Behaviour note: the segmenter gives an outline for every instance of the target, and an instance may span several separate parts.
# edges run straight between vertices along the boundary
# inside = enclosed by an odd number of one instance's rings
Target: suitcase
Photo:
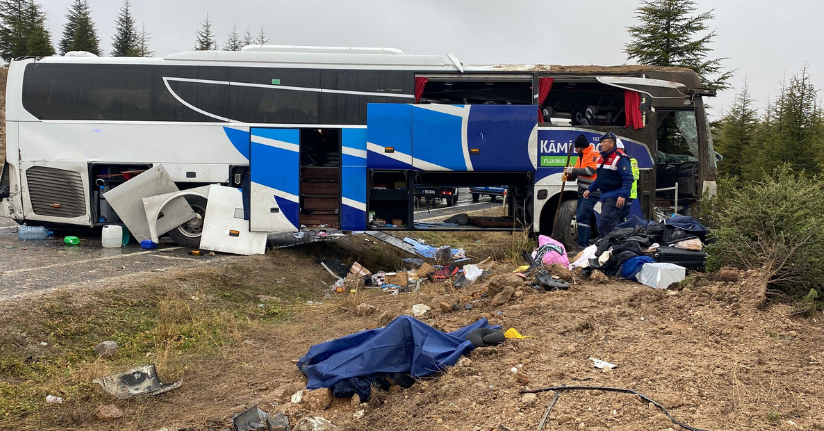
[[[691,250],[686,250],[673,247],[660,247],[654,252],[650,254],[656,261],[664,263],[672,263],[689,269],[702,270],[704,269],[704,265],[707,254],[703,252]]]

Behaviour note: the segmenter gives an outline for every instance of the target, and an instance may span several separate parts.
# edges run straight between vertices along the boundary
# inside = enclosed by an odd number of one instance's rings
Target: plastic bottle
[[[122,239],[123,235],[121,226],[117,225],[105,225],[102,230],[102,246],[105,248],[118,248],[122,246]]]
[[[47,238],[53,235],[53,232],[48,230],[44,227],[40,226],[24,226],[18,226],[18,236],[20,240],[42,240]]]

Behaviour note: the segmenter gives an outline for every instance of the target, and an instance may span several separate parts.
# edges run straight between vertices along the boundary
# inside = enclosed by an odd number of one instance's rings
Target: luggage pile
[[[642,282],[653,287],[665,288],[670,284],[684,279],[686,269],[703,270],[707,255],[702,251],[707,237],[707,229],[699,222],[690,216],[674,216],[659,223],[632,216],[628,220],[576,256],[570,267],[581,267],[585,275],[591,274],[593,270],[598,270],[609,276],[617,276]]]

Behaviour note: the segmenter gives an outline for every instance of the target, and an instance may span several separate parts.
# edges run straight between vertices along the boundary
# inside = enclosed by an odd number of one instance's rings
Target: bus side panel
[[[298,230],[299,222],[299,150],[300,131],[296,129],[274,129],[252,128],[250,135],[250,172],[251,176],[250,199],[250,230],[255,232],[259,231],[278,232],[293,232]]]
[[[367,166],[371,169],[412,169],[412,105],[398,104],[370,104],[367,109]]]
[[[347,128],[342,130],[342,170],[341,174],[342,190],[341,221],[341,229],[357,231],[366,229],[366,189],[367,133],[366,129],[353,129]]]

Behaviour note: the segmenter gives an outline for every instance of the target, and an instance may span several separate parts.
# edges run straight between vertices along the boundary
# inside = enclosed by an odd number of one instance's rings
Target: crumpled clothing
[[[561,265],[565,267],[569,267],[569,260],[564,247],[561,243],[549,237],[540,234],[538,240],[539,247],[533,254],[533,259],[536,261],[548,266],[554,264]]]
[[[589,259],[594,258],[597,250],[597,246],[593,244],[586,248],[582,251],[579,258],[569,265],[569,269],[573,269],[574,267],[578,267],[585,268],[589,267]]]

